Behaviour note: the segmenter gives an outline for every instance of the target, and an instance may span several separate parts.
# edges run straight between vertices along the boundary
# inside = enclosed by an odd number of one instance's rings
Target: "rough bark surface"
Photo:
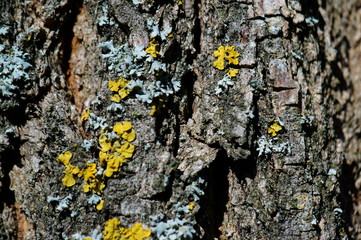
[[[0,3],[0,42],[1,46],[0,71],[0,112],[0,239],[80,239],[101,233],[108,218],[119,218],[122,227],[128,228],[137,222],[152,230],[151,239],[361,239],[361,154],[361,78],[361,25],[360,3],[356,0],[346,1],[253,0],[235,1],[200,0],[168,1],[33,0],[25,1],[8,0]],[[115,123],[130,121],[136,133],[134,154],[114,176],[105,178],[105,190],[98,194],[105,202],[101,211],[89,199],[94,195],[83,191],[84,179],[75,176],[76,184],[69,188],[62,184],[65,166],[56,160],[61,153],[72,152],[71,163],[84,170],[91,161],[99,165],[99,136],[112,130]],[[238,69],[238,74],[222,84],[226,71],[213,67],[214,53],[221,46],[234,46],[239,55],[239,64],[225,66]],[[4,80],[15,76],[5,72],[5,57],[15,56],[13,46],[24,52],[22,59],[31,65],[23,70],[29,75],[15,78],[7,95]],[[121,77],[143,84],[133,88],[132,93],[117,103],[112,102],[108,82]],[[156,40],[159,53],[154,58],[149,55],[136,58],[137,45],[146,49]],[[140,101],[142,87],[155,90],[149,101]],[[104,43],[111,40],[118,55],[110,57],[111,47],[104,47]],[[276,123],[283,128],[272,136],[271,125]],[[79,119],[87,108],[93,114],[86,120]]]

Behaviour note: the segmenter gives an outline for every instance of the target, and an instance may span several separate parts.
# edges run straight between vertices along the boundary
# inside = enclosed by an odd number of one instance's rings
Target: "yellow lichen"
[[[141,223],[135,223],[132,227],[128,229],[124,228],[119,228],[120,222],[117,218],[112,218],[114,219],[109,219],[105,224],[103,233],[104,239],[105,240],[138,240],[149,239],[149,238],[151,234],[151,230],[149,229],[143,229],[143,227]]]
[[[90,192],[94,193],[98,195],[101,195],[105,187],[105,182],[104,184],[105,179],[101,176],[96,176],[96,178],[90,178],[83,186],[83,191],[86,192]]]
[[[96,209],[100,211],[101,210],[103,209],[104,205],[104,200],[100,200],[99,204],[96,206]]]
[[[106,169],[104,172],[104,175],[107,177],[111,177],[114,173],[119,172],[120,169],[119,169],[122,164],[126,162],[125,158],[121,156],[119,156],[112,154],[108,154],[108,156],[106,160],[107,164]]]
[[[125,98],[126,97],[131,93],[131,89],[126,88],[127,84],[128,86],[130,81],[129,81],[121,77],[120,78],[118,81],[112,81],[112,80],[108,82],[108,86],[110,90],[110,91],[117,92],[117,94],[114,94],[110,99],[111,101],[116,102],[120,102],[120,100]]]
[[[230,68],[226,70],[226,74],[231,78],[236,76],[239,71],[238,69]]]
[[[114,133],[115,132],[121,137],[125,140],[129,142],[131,142],[135,140],[136,134],[133,128],[132,129],[132,124],[129,122],[127,121],[123,123],[116,123],[113,128]]]
[[[66,174],[65,175],[62,179],[62,183],[67,187],[71,187],[71,186],[75,185],[76,182],[73,176],[74,175],[78,174],[80,170],[79,169],[77,166],[74,166],[70,164],[68,164],[67,166],[66,164],[66,169],[62,172]]]
[[[146,48],[145,52],[149,54],[154,58],[158,57],[156,56],[159,55],[158,48],[158,44],[156,40],[154,39],[152,39],[149,44],[148,48]]]
[[[154,100],[151,107],[152,109],[150,113],[151,116],[155,116],[153,115],[158,114],[162,111],[160,110],[165,107],[164,100],[162,99],[156,99],[158,100]]]
[[[78,175],[78,177],[80,177],[84,176],[84,180],[87,181],[90,179],[88,178],[95,178],[95,174],[97,171],[97,167],[95,163],[87,163],[87,168],[80,171]]]
[[[87,120],[87,119],[90,115],[90,109],[86,109],[86,110],[82,116],[81,117],[82,122],[83,121]]]
[[[194,202],[191,202],[191,204],[190,202],[188,206],[189,210],[193,210],[196,204]]]
[[[238,57],[240,55],[239,53],[235,51],[235,47],[233,46],[229,46],[223,47],[225,46],[221,46],[214,52],[214,56],[218,58],[217,60],[213,62],[213,66],[218,69],[220,70],[224,70],[225,66],[225,60],[228,61],[229,64],[238,65],[239,62]]]
[[[63,163],[64,165],[68,165],[70,161],[70,160],[72,157],[72,153],[69,151],[67,151],[62,154],[60,154],[56,160],[57,161]]]
[[[102,134],[101,136],[100,134],[99,140],[99,144],[101,147],[101,151],[106,152],[110,150],[111,148],[111,143],[112,142],[108,141],[108,137],[106,135]]]
[[[281,126],[277,123],[279,122],[275,120],[268,130],[268,133],[272,135],[273,136],[277,136],[277,133],[282,130],[282,126]]]
[[[119,103],[121,99],[120,95],[119,94],[116,94],[112,95],[110,99],[111,101]]]

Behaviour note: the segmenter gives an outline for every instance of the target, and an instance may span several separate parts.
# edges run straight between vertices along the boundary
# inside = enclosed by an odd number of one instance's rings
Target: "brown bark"
[[[358,1],[314,1],[306,3],[297,0],[209,1],[190,0],[182,1],[145,1],[140,5],[130,1],[65,0],[59,1],[31,0],[0,2],[0,26],[8,26],[7,32],[0,36],[0,42],[6,49],[0,54],[12,56],[11,45],[29,54],[23,58],[33,66],[25,70],[30,79],[13,80],[16,87],[11,96],[0,95],[1,112],[0,137],[0,239],[76,239],[75,233],[90,237],[95,229],[102,231],[108,219],[119,218],[122,227],[128,228],[138,221],[146,228],[152,228],[152,239],[171,239],[172,234],[179,239],[359,239],[361,235],[360,208],[361,167],[360,154],[360,60],[360,13]],[[115,176],[105,178],[105,190],[101,195],[105,207],[99,211],[89,200],[93,194],[83,192],[84,179],[76,176],[76,184],[69,188],[62,184],[64,166],[56,160],[60,153],[72,151],[71,163],[84,170],[91,160],[99,166],[100,137],[106,131],[111,132],[116,122],[131,121],[136,134],[134,154]],[[159,82],[167,82],[170,92],[151,95],[152,104],[139,100],[140,86],[117,105],[112,104],[108,81],[120,78],[142,81],[144,92],[151,85],[159,92]],[[229,85],[220,83],[227,71],[213,67],[214,52],[221,46],[233,46],[240,55],[238,64],[226,64],[226,69],[235,68],[238,72]],[[157,57],[134,57],[132,51],[141,44],[146,48],[151,44],[155,25],[160,29],[154,38],[159,44]],[[103,56],[111,51],[98,45],[111,40],[118,48],[116,69],[109,69],[111,62]],[[173,228],[174,233],[161,233],[159,227],[161,222],[170,231],[171,221],[178,222]],[[166,66],[166,70],[151,72],[155,60]],[[88,107],[93,115],[86,121],[79,120]],[[66,208],[59,208],[60,200],[72,195]],[[283,129],[272,134],[272,124],[280,125]],[[185,228],[193,229],[187,237],[180,237]],[[93,140],[94,144],[89,148],[84,147],[84,140]],[[109,106],[122,106],[123,110],[109,110]],[[152,105],[156,106],[156,114],[150,116]],[[176,91],[175,81],[181,82],[180,90]],[[50,202],[49,197],[60,198]]]

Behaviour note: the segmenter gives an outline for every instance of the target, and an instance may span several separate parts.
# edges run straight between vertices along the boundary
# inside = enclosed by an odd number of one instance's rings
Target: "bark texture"
[[[361,14],[359,1],[327,1],[269,0],[221,1],[214,0],[156,1],[44,0],[20,1],[10,0],[0,2],[0,42],[1,46],[0,77],[0,123],[0,239],[82,239],[88,236],[98,240],[108,218],[119,218],[122,227],[128,228],[137,222],[152,230],[151,239],[361,239],[361,160],[361,96],[361,65]],[[100,135],[112,132],[115,123],[131,121],[136,134],[134,155],[123,165],[118,173],[104,179],[105,189],[96,195],[104,200],[104,209],[96,210],[99,200],[90,201],[97,196],[83,191],[84,179],[74,175],[77,184],[69,188],[62,184],[65,166],[56,160],[61,153],[72,152],[71,164],[85,170],[90,162],[99,165]],[[123,77],[135,84],[130,95],[116,103],[112,102],[108,82]],[[226,70],[216,69],[213,64],[217,59],[213,53],[221,46],[234,46],[239,55],[237,64],[226,64]],[[28,74],[19,76],[4,71],[11,63]],[[157,53],[153,58],[138,49],[146,49],[156,42]],[[21,59],[32,66],[25,67],[18,62],[16,50],[23,51]],[[235,77],[224,78],[231,68],[239,70]],[[91,115],[86,121],[79,118],[90,108]],[[272,129],[274,124],[282,127],[280,131]],[[5,82],[12,78],[12,86]]]

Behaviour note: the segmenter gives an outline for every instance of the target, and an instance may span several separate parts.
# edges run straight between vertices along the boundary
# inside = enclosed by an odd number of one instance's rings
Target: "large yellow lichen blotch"
[[[221,46],[214,52],[214,56],[218,58],[217,60],[213,62],[213,66],[218,69],[220,70],[224,70],[225,66],[225,59],[229,64],[238,65],[239,63],[238,56],[240,55],[239,53],[235,51],[235,47],[234,46],[230,46],[224,47],[225,46]]]
[[[154,58],[156,58],[159,53],[157,49],[158,49],[158,44],[156,40],[154,39],[152,39],[149,44],[148,48],[144,51],[149,54]]]
[[[273,136],[277,136],[277,133],[282,130],[282,126],[281,126],[277,123],[279,122],[275,120],[268,130],[268,133],[272,135]]]
[[[57,161],[63,163],[64,165],[68,165],[70,161],[70,160],[72,157],[72,153],[68,151],[67,151],[62,154],[60,154],[56,160]]]
[[[114,219],[109,219],[105,224],[103,233],[104,239],[105,240],[138,240],[149,239],[149,238],[151,234],[151,230],[149,229],[143,229],[142,224],[140,223],[135,223],[132,227],[128,229],[124,228],[119,228],[120,222],[117,218],[112,218]]]
[[[65,175],[62,180],[63,184],[67,187],[71,187],[71,186],[75,185],[76,182],[73,176],[74,175],[78,174],[80,171],[78,167],[70,164],[68,164],[67,166],[66,164],[66,169],[62,172],[66,174]]]

